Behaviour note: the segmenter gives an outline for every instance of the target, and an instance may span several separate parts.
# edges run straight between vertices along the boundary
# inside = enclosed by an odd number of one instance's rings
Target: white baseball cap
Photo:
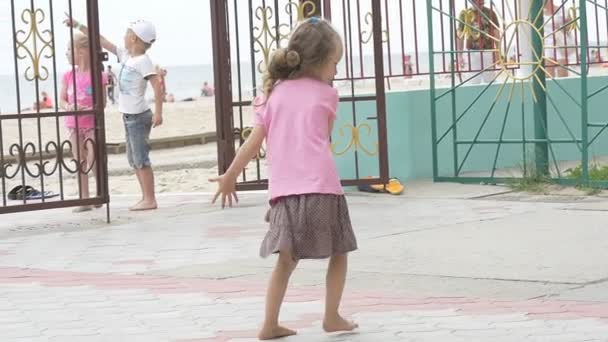
[[[156,31],[155,26],[151,23],[147,21],[142,20],[138,20],[131,23],[129,27],[135,34],[139,38],[144,42],[148,44],[154,43],[156,39]]]

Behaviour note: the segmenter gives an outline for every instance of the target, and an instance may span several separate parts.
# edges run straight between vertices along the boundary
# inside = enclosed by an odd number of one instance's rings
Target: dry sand
[[[157,192],[187,192],[210,191],[215,190],[215,185],[209,184],[208,178],[217,175],[217,145],[214,143],[174,149],[156,150],[151,152],[151,159],[154,165],[156,177]],[[151,139],[170,138],[215,131],[215,107],[213,98],[205,98],[191,102],[169,103],[164,104],[164,124],[152,130]],[[108,156],[109,184],[110,194],[139,194],[139,186],[124,154]],[[38,140],[38,119],[24,119],[21,123],[21,129],[25,144],[32,143],[27,152],[39,151],[39,143],[42,143],[43,151],[48,142],[57,140],[56,119],[40,119],[40,129],[42,140]],[[78,198],[79,186],[75,176],[62,167],[61,183],[58,170],[50,172],[55,166],[54,158],[46,166],[46,170],[53,175],[44,177],[45,190],[64,194],[65,198]],[[105,113],[107,143],[124,143],[124,129],[121,116],[116,107],[109,105]],[[42,190],[41,178],[37,171],[37,161],[30,161],[27,166],[31,174],[21,169],[13,179],[5,179],[5,183],[0,185],[7,192],[16,186],[24,183]],[[2,128],[5,156],[10,156],[10,146],[19,142],[19,120],[4,120]],[[246,109],[243,113],[243,121],[246,126],[252,123],[252,113]],[[249,172],[248,180],[257,179],[257,170],[253,162]],[[61,120],[59,126],[61,140],[67,139]],[[96,184],[91,174],[90,183],[91,194],[95,194]],[[7,168],[7,174],[11,174],[18,170],[14,167]],[[262,179],[266,172],[262,166]],[[75,168],[68,160],[68,167]]]
[[[217,174],[217,148],[215,144],[208,144],[175,149],[152,151],[151,158],[154,165],[158,192],[187,192],[210,191],[215,189],[214,185],[208,183],[207,179]],[[152,139],[183,136],[215,131],[215,107],[213,98],[204,98],[197,101],[165,104],[164,109],[164,124],[152,131]],[[19,136],[27,137],[22,144],[32,143],[26,152],[45,150],[48,142],[57,141],[57,131],[63,141],[66,137],[62,122],[52,118],[44,118],[38,123],[38,119],[23,119],[20,126],[18,120],[3,120],[1,129],[4,154],[9,156],[11,145],[19,143]],[[135,177],[127,164],[125,154],[121,155],[110,155],[108,159],[110,194],[135,194],[140,192]],[[124,127],[116,106],[108,106],[105,116],[107,142],[112,143],[124,142]],[[35,162],[28,162],[29,168],[33,176],[20,171],[15,178],[4,181],[0,186],[7,192],[25,179],[25,183],[41,189],[42,185],[35,166]],[[405,79],[394,79],[391,83],[393,90],[426,88],[428,82],[427,78]],[[63,195],[72,198],[78,196],[78,185],[74,175],[63,171]],[[59,174],[56,170],[51,176],[44,178],[45,189],[59,193],[62,187],[60,183]],[[356,93],[373,93],[373,79],[360,83]],[[252,124],[252,114],[250,108],[245,108],[242,114],[244,126]],[[248,180],[257,179],[257,170],[254,163],[250,163]],[[341,93],[349,93],[348,84],[336,84]],[[450,81],[441,75],[439,85],[445,85]],[[95,193],[95,181],[91,178],[91,193]],[[239,112],[235,116],[235,125],[240,126]],[[265,178],[265,166],[262,162],[261,178]],[[49,172],[54,166],[52,160],[46,167]],[[8,168],[8,173],[14,172],[15,168]],[[53,146],[49,146],[50,151],[54,150]],[[38,131],[42,139],[38,140]]]
[[[215,117],[215,104],[213,98],[205,98],[190,102],[166,103],[163,110],[164,124],[160,127],[152,131],[152,139],[171,137],[176,137],[215,131],[216,124]],[[66,139],[66,130],[63,123],[63,119],[47,118],[40,119],[40,126],[38,126],[38,119],[32,118],[18,120],[3,120],[2,125],[3,149],[8,152],[11,145],[19,142],[19,136],[25,137],[24,144],[31,142],[38,146],[39,142],[38,135],[39,130],[42,137],[41,141],[44,146],[48,142],[57,140],[58,130],[61,140]],[[124,129],[121,115],[116,105],[109,105],[105,111],[106,139],[108,143],[115,143],[124,142]],[[248,111],[243,113],[245,123],[251,121],[251,115]]]

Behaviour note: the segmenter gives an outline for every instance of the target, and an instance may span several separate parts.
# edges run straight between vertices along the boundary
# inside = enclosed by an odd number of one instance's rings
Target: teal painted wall
[[[523,88],[518,84],[514,87],[509,83],[492,85],[481,95],[485,85],[460,87],[455,91],[456,103],[455,117],[462,116],[456,127],[459,140],[470,140],[499,139],[504,122],[503,139],[522,139],[522,131],[528,140],[534,136],[533,95],[527,82]],[[404,180],[432,177],[432,156],[430,90],[387,92],[387,122],[390,174]],[[581,139],[581,109],[575,104],[581,100],[581,81],[577,78],[559,80],[560,88],[550,80],[547,85],[548,134],[551,139]],[[346,148],[351,137],[350,126],[355,118],[357,123],[366,125],[359,130],[361,145],[371,152],[377,152],[377,122],[369,117],[376,117],[375,101],[355,103],[341,103],[333,136],[336,151],[340,152]],[[497,145],[482,145],[476,144],[469,151],[470,145],[457,145],[458,167],[462,167],[461,172],[480,172],[489,177],[496,157]],[[335,156],[342,179],[351,179],[359,177],[376,176],[380,173],[377,154],[370,156],[360,148],[355,158],[355,150],[352,146],[345,154]],[[524,164],[524,145],[518,144],[501,144],[496,163],[497,168],[521,168]],[[438,146],[439,176],[454,176],[453,136],[450,131]],[[437,133],[440,138],[452,124],[452,95],[448,94],[437,101]],[[589,100],[589,122],[608,123],[608,90]],[[580,151],[575,143],[561,144],[550,144],[557,161],[580,160]],[[608,154],[608,129],[590,147],[590,159]],[[608,77],[593,77],[588,80],[589,94],[608,84]],[[525,154],[528,161],[532,159],[533,144],[527,144]],[[589,131],[590,140],[600,130],[592,127]],[[438,89],[436,96],[440,95],[448,89]],[[462,163],[468,152],[466,162]],[[468,112],[462,115],[469,106]]]

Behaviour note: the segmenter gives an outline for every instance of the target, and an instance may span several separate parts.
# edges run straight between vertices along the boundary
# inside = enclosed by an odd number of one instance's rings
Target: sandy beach
[[[217,160],[217,146],[214,144],[197,145],[175,149],[155,150],[151,152],[151,158],[155,172],[156,187],[157,193],[175,193],[210,192],[216,190],[216,185],[209,182],[208,179],[218,175]],[[140,190],[133,172],[129,166],[124,154],[108,155],[109,190],[111,195],[139,194]],[[52,191],[56,193],[63,193],[65,199],[75,199],[79,197],[79,187],[78,182],[74,174],[69,174],[64,171],[61,183],[58,171],[49,177],[44,177],[45,191]],[[7,192],[14,187],[22,184],[22,176],[21,172],[13,179],[8,180],[0,186],[4,186]],[[25,183],[40,190],[42,186],[40,177],[32,177],[24,172]],[[247,170],[247,180],[256,179],[257,174],[255,163],[251,163]],[[94,178],[90,176],[90,190],[93,197],[96,193],[96,184]],[[261,178],[266,178],[266,168],[265,161],[261,161]],[[16,205],[22,203],[18,201],[9,201],[6,205]]]
[[[215,131],[215,109],[214,98],[200,98],[195,101],[187,102],[165,103],[163,108],[164,125],[152,131],[151,139],[183,136]],[[105,123],[106,139],[108,143],[120,143],[125,141],[123,122],[117,106],[109,104],[105,110]],[[42,118],[40,122],[40,130],[43,143],[57,140],[57,124],[62,140],[67,133],[61,118],[58,123],[55,118]],[[18,120],[5,120],[2,124],[2,132],[4,147],[4,151],[8,151],[11,143],[18,142],[20,126]],[[21,124],[22,137],[26,137],[27,141],[38,145],[38,119],[22,119]],[[250,116],[245,119],[249,120]]]
[[[163,109],[164,122],[162,126],[152,130],[151,139],[156,139],[185,136],[215,131],[216,124],[215,113],[215,98],[210,97],[206,98],[198,98],[194,101],[186,102],[165,103]],[[23,146],[31,142],[36,151],[45,150],[48,142],[64,141],[67,137],[65,126],[62,118],[58,118],[25,118],[21,120],[3,120],[0,127],[3,145],[2,149],[6,155],[10,154],[10,149],[12,145],[20,143],[20,137],[23,137]],[[122,118],[117,105],[108,104],[105,110],[105,130],[107,143],[121,143],[125,141]],[[412,79],[394,78],[390,80],[390,88],[387,83],[386,91],[416,90],[428,88],[428,77],[420,76]],[[375,90],[375,83],[373,79],[355,82],[355,95],[373,94]],[[335,85],[342,96],[351,96],[351,82],[344,81],[336,81]],[[244,126],[250,126],[253,121],[253,114],[250,107],[243,107],[242,120]],[[438,86],[449,86],[449,80],[445,75],[437,76]],[[234,118],[235,127],[240,127],[240,114],[235,107]],[[41,139],[37,139],[40,132]],[[32,152],[31,147],[27,152]]]
[[[215,131],[215,97],[198,98],[194,101],[169,103],[164,103],[164,124],[159,128],[152,131],[151,138],[155,139],[185,136]],[[0,127],[3,145],[2,149],[6,154],[10,153],[10,146],[19,142],[19,136],[24,137],[23,144],[33,143],[37,152],[41,144],[43,151],[49,141],[65,140],[66,136],[63,119],[49,118],[36,119],[32,118],[18,120],[3,120]],[[106,142],[111,143],[119,143],[124,142],[124,129],[121,115],[118,111],[117,105],[108,104],[105,113],[105,122]],[[410,79],[395,77],[386,82],[385,88],[386,92],[396,91],[429,89],[429,76],[418,76]],[[371,79],[355,81],[354,95],[366,95],[375,93],[375,81]],[[334,85],[339,91],[342,96],[351,96],[351,85],[349,81],[336,81]],[[436,75],[436,88],[449,87],[451,82],[450,74]],[[253,115],[250,107],[244,107],[242,115],[243,126],[250,126],[253,121]],[[595,66],[589,71],[592,76],[608,74],[608,68]],[[235,108],[234,123],[236,127],[240,126],[239,112]],[[495,82],[499,84],[507,80],[504,73]],[[463,80],[472,75],[462,73]],[[42,139],[38,139],[39,131]],[[58,140],[58,131],[60,136]]]
[[[217,145],[213,143],[172,149],[152,150],[151,159],[154,165],[156,177],[157,192],[196,192],[212,190],[216,187],[208,182],[209,178],[217,175]],[[164,124],[152,130],[151,139],[172,138],[215,131],[215,109],[214,98],[203,98],[190,102],[164,103]],[[139,187],[133,172],[129,166],[125,154],[112,154],[108,156],[109,184],[111,194],[139,194]],[[40,120],[40,130],[43,141],[38,142],[38,119],[24,119],[21,124],[21,128],[24,144],[33,143],[37,151],[40,142],[44,150],[48,142],[57,140],[57,124],[56,119],[45,118]],[[50,176],[44,176],[44,190],[64,194],[65,198],[78,198],[79,187],[75,176],[63,168],[62,183],[57,170]],[[123,122],[117,106],[109,105],[105,112],[107,143],[121,143],[125,142]],[[19,142],[19,120],[5,120],[2,127],[5,156],[10,156],[10,146]],[[41,177],[34,177],[26,172],[19,171],[14,178],[6,180],[3,185],[6,192],[24,182],[40,190],[42,189]],[[251,111],[243,111],[243,123],[248,126],[252,121]],[[27,163],[31,173],[37,176],[36,161],[32,161]],[[66,139],[66,131],[60,119],[59,130],[62,140]],[[95,193],[95,181],[91,174],[90,183],[91,194]],[[248,177],[257,177],[254,167],[248,170]],[[47,171],[53,170],[55,159],[45,166]],[[7,169],[7,174],[13,174],[17,170],[13,167]],[[73,163],[67,162],[69,168],[74,168]]]
[[[150,155],[155,168],[157,189],[158,193],[169,192],[190,192],[213,191],[216,187],[208,182],[208,178],[217,175],[217,147],[215,143],[171,149],[153,150]],[[153,129],[151,139],[173,138],[215,131],[215,98],[201,98],[191,102],[164,103],[164,121],[163,126]],[[66,139],[66,132],[61,119],[49,118],[37,119],[27,119],[20,120],[3,120],[1,129],[4,155],[11,156],[11,145],[19,144],[20,130],[24,145],[31,143],[27,150],[28,155],[41,149],[54,152],[54,147],[47,144],[58,140],[57,135],[58,130],[62,141]],[[139,194],[139,187],[124,154],[108,155],[109,185],[111,194]],[[50,172],[53,168],[55,160],[51,159],[45,167],[50,176],[44,176],[45,190],[64,194],[65,198],[77,198],[79,190],[75,175],[64,170],[61,183],[58,171]],[[107,143],[124,143],[124,129],[121,115],[116,105],[108,105],[105,112],[105,127]],[[7,193],[16,185],[24,183],[41,190],[42,184],[35,165],[37,160],[28,162],[30,173],[19,171],[14,178],[5,180],[1,185]],[[412,79],[395,79],[391,81],[391,91],[422,89],[428,86],[428,78],[419,77]],[[360,82],[356,90],[356,94],[373,93],[375,84],[371,81]],[[254,120],[251,108],[243,108],[242,121],[244,126],[250,126]],[[342,94],[348,94],[351,86],[337,81],[336,86]],[[257,179],[257,171],[253,162],[248,170],[248,180]],[[438,86],[444,86],[450,83],[450,79],[443,75],[438,77]],[[91,193],[95,194],[95,183],[92,176],[90,183]],[[235,109],[235,126],[240,126],[239,114]],[[262,160],[261,179],[265,178],[266,170]],[[6,170],[8,174],[14,173],[16,169],[13,167]],[[42,139],[38,140],[38,131]]]

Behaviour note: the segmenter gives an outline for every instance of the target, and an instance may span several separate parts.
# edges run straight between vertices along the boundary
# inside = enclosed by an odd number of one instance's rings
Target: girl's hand
[[[238,197],[236,193],[236,179],[225,174],[224,175],[214,178],[208,180],[213,183],[218,183],[218,189],[213,199],[212,204],[215,204],[217,200],[221,197],[221,201],[222,209],[226,207],[227,202],[229,207],[232,207],[234,197],[235,204],[238,203]]]
[[[75,104],[66,104],[65,106],[65,110],[68,111],[78,111],[93,110],[94,108],[90,106],[78,106],[77,108]]]
[[[75,19],[71,18],[69,14],[67,13],[65,13],[66,17],[67,18],[63,21],[66,26],[70,27],[75,28],[79,26],[79,24]]]

